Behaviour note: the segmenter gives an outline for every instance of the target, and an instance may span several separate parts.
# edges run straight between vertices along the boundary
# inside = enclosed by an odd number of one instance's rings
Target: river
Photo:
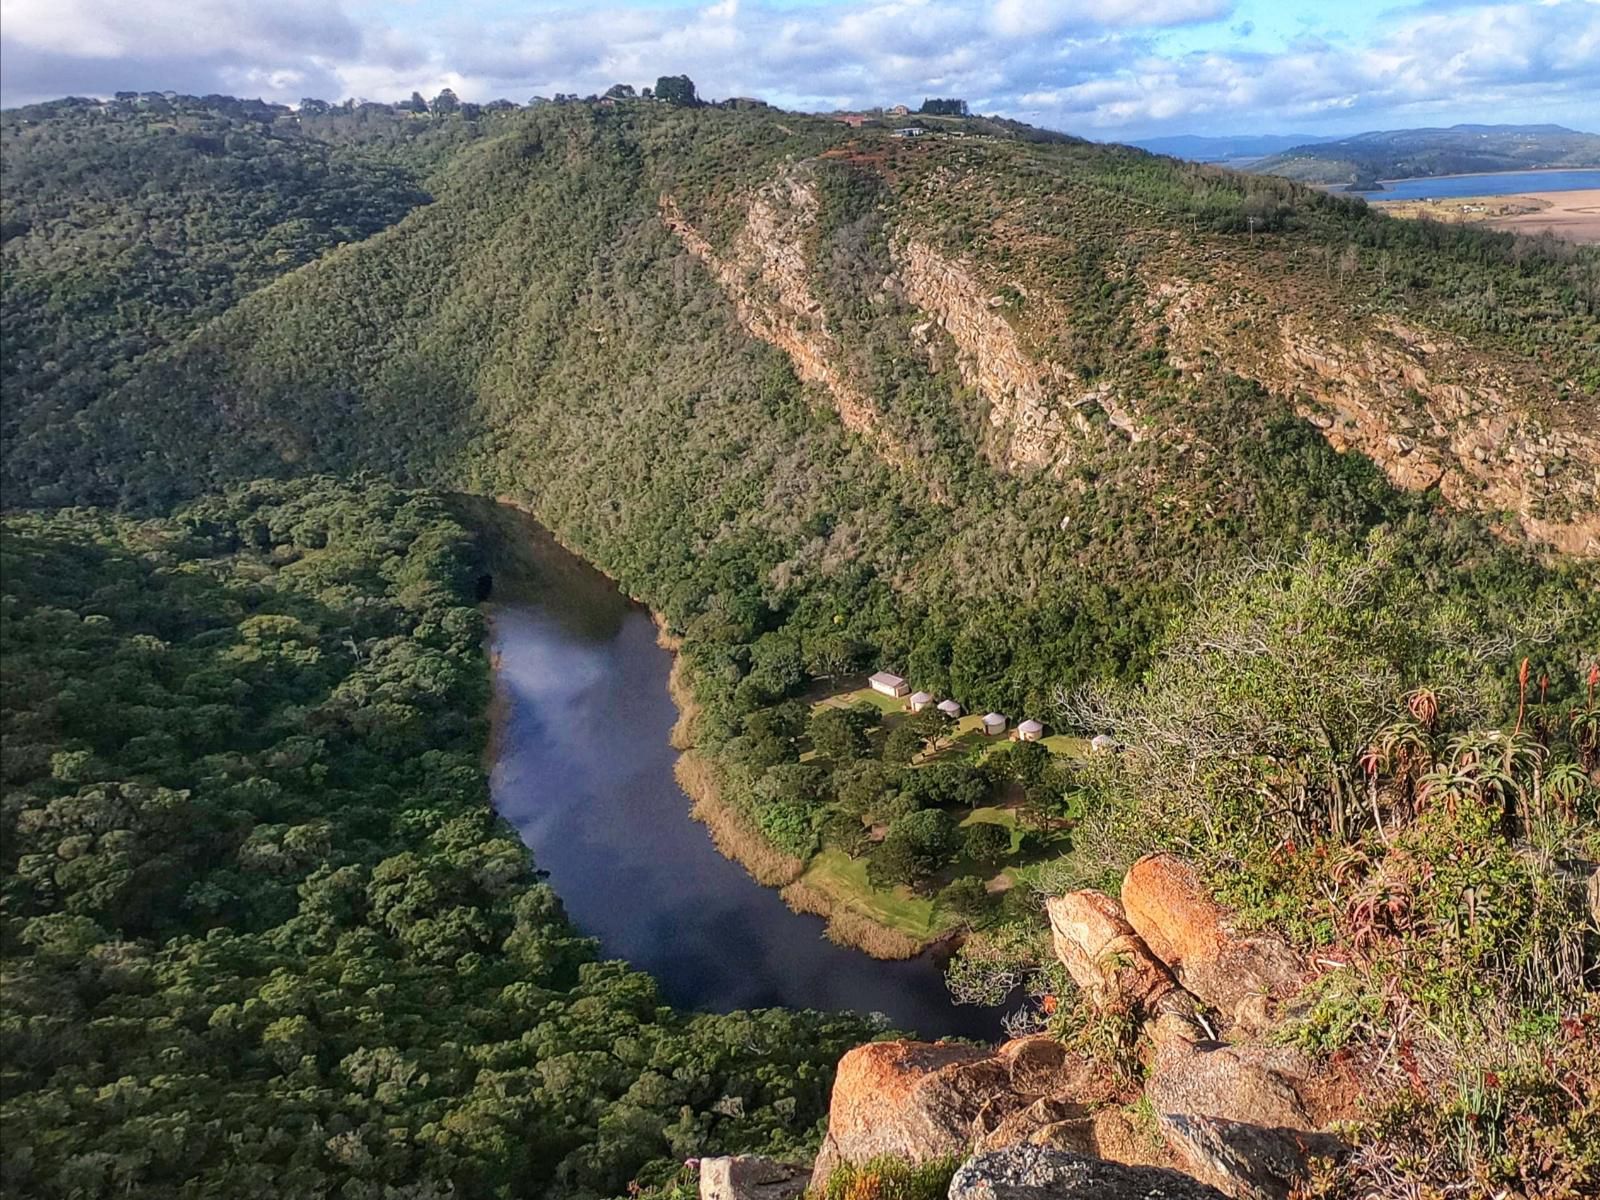
[[[664,1000],[681,1008],[720,1011],[771,1006],[884,1013],[892,1025],[928,1037],[955,1035],[992,1039],[1001,1034],[997,1013],[953,1004],[932,958],[887,963],[826,941],[821,918],[790,912],[779,896],[715,850],[707,830],[688,815],[689,801],[674,780],[675,752],[667,739],[677,716],[667,688],[672,656],[658,645],[651,616],[530,522],[521,522],[521,565],[513,571],[497,561],[488,612],[499,696],[491,787],[495,808],[517,828],[580,930],[597,938],[605,955],[622,958],[657,978]]]

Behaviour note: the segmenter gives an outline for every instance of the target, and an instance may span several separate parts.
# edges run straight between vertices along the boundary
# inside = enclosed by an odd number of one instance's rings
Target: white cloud
[[[797,9],[775,0],[726,0],[666,7],[531,8],[521,17],[467,3],[430,18],[426,7],[373,8],[373,0],[149,0],[134,7],[101,0],[0,0],[5,102],[133,88],[237,92],[290,100],[306,95],[394,98],[449,86],[466,98],[597,91],[614,82],[650,83],[660,73],[688,72],[706,95],[757,95],[794,107],[828,108],[917,101],[924,95],[960,95],[981,109],[1102,136],[1151,132],[1161,128],[1260,129],[1318,116],[1377,125],[1406,123],[1406,117],[1493,116],[1503,111],[1600,112],[1600,0],[1427,4],[1393,13],[1364,44],[1308,37],[1272,48],[1258,27],[1204,52],[1184,52],[1170,31],[1199,23],[1217,32],[1250,26],[1233,0],[846,0]]]

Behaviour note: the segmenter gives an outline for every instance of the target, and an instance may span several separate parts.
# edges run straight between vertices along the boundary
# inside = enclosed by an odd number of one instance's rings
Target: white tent
[[[989,712],[982,719],[983,731],[986,736],[995,736],[1005,731],[1008,723],[1006,717],[996,712]]]

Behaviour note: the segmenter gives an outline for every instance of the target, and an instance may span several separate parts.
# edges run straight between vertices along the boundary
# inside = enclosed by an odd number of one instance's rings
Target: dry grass
[[[926,942],[881,925],[869,917],[854,911],[821,889],[798,879],[783,888],[779,895],[793,911],[823,916],[827,920],[826,935],[833,943],[859,950],[876,959],[893,960],[914,958],[925,949]]]
[[[657,627],[657,643],[674,655],[668,679],[669,695],[678,711],[678,717],[669,734],[669,742],[676,749],[687,752],[694,744],[694,724],[699,714],[699,707],[686,678],[687,668],[685,659],[678,653],[682,641],[670,633],[659,615],[651,613]]]
[[[685,751],[676,762],[675,774],[680,786],[692,801],[691,815],[706,825],[719,852],[741,865],[763,886],[780,887],[797,879],[804,869],[803,861],[773,848],[759,832],[750,826],[739,812],[723,800],[714,767],[691,751]]]

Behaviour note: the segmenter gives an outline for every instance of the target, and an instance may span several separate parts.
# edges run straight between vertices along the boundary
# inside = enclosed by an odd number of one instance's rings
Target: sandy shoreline
[[[1538,235],[1547,232],[1558,238],[1575,243],[1600,243],[1600,188],[1482,196],[1469,196],[1432,200],[1368,200],[1371,207],[1397,217],[1410,218],[1424,217],[1445,222],[1475,224],[1485,228],[1528,235]]]

